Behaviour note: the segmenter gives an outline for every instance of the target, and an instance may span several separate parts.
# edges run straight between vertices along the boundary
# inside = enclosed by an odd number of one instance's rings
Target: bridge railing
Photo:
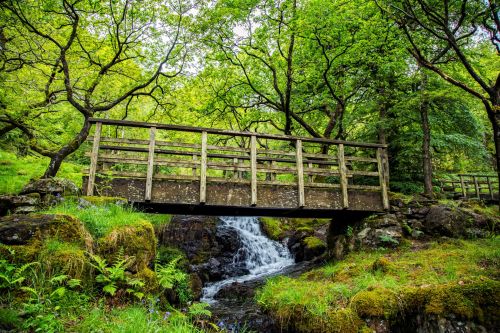
[[[439,187],[443,193],[449,193],[453,195],[457,195],[463,198],[468,198],[487,199],[494,200],[498,199],[499,190],[498,181],[498,176],[494,175],[476,174],[458,174],[452,179],[439,179]]]
[[[140,122],[102,119],[90,119],[95,126],[94,134],[87,139],[92,142],[92,151],[86,154],[90,157],[90,167],[88,172],[87,195],[94,195],[96,175],[103,177],[126,177],[146,179],[145,202],[151,201],[154,179],[165,179],[175,181],[199,181],[199,204],[207,203],[207,183],[215,182],[247,184],[251,189],[251,206],[258,205],[258,187],[263,185],[270,186],[294,186],[297,190],[298,207],[307,206],[304,193],[307,187],[318,187],[335,189],[340,192],[343,209],[349,208],[349,190],[379,192],[384,209],[389,208],[388,191],[388,171],[385,145],[313,138],[258,133]]]

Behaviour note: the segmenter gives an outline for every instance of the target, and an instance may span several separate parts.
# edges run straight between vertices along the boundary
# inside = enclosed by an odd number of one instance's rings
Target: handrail
[[[90,118],[89,123],[100,123],[104,125],[112,125],[130,127],[148,128],[153,127],[157,129],[162,129],[189,132],[196,132],[200,133],[205,132],[208,134],[214,134],[234,136],[255,136],[259,138],[271,139],[287,141],[291,141],[302,140],[302,142],[312,142],[317,143],[332,144],[336,145],[341,144],[354,147],[379,148],[387,148],[387,144],[354,142],[321,138],[315,138],[295,136],[276,134],[265,134],[256,132],[227,130],[201,127],[196,127],[181,125],[176,125],[156,123],[139,122],[124,120],[118,120],[94,118]]]

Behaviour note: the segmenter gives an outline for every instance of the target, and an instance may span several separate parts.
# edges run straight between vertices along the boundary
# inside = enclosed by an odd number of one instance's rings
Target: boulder
[[[356,234],[357,240],[362,247],[374,248],[385,247],[396,247],[401,241],[403,234],[402,226],[396,216],[392,214],[386,214],[384,215],[373,216],[365,220],[364,224],[362,226],[362,230]]]
[[[22,190],[20,194],[23,195],[27,194],[38,193],[41,197],[43,204],[51,204],[59,202],[60,198],[64,196],[74,196],[79,194],[80,190],[74,183],[69,180],[61,178],[48,178],[46,179],[41,179],[33,181],[27,184]]]
[[[74,278],[80,278],[89,277],[90,268],[85,252],[93,252],[93,238],[85,228],[82,222],[68,215],[40,214],[32,214],[30,215],[16,215],[0,218],[0,243],[7,245],[12,251],[7,251],[7,248],[0,248],[0,256],[8,256],[16,262],[23,263],[37,261],[41,263],[46,274],[58,274],[62,272]]]
[[[0,218],[0,243],[8,245],[26,245],[35,241],[40,241],[45,239],[57,237],[59,240],[78,244],[90,249],[92,248],[92,238],[85,228],[82,222],[68,215],[52,214],[32,214],[30,215],[13,215]]]
[[[4,216],[9,213],[16,214],[25,214],[29,213],[34,212],[39,208],[40,204],[40,195],[37,193],[33,193],[26,195],[8,195],[0,196],[0,216]]]

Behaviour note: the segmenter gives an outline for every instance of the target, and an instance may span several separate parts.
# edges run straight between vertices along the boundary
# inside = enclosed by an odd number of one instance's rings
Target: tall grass
[[[67,214],[75,217],[82,221],[89,232],[95,237],[102,237],[115,228],[123,226],[131,226],[139,224],[145,221],[149,221],[154,225],[168,223],[171,217],[170,215],[160,214],[154,214],[144,213],[136,210],[130,206],[126,205],[122,205],[110,204],[94,206],[94,205],[89,206],[83,205],[76,199],[68,199],[60,204],[45,211],[43,213],[54,214]]]

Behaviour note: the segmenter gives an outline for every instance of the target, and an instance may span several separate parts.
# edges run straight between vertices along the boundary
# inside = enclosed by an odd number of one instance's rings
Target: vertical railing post
[[[239,177],[238,167],[239,161],[238,163],[238,158],[233,158],[233,167],[234,165],[233,177],[231,178],[236,179],[240,178]]]
[[[101,121],[96,123],[96,124],[91,155],[90,167],[88,180],[87,187],[87,195],[92,197],[94,190],[95,179],[97,164],[98,156],[100,141],[102,125]]]
[[[472,176],[475,190],[475,192],[477,199],[480,199],[480,194],[479,185],[477,179],[478,178],[474,175]]]
[[[303,162],[302,153],[302,142],[300,139],[296,140],[296,163],[297,171],[298,193],[298,206],[302,209],[305,205],[304,182]]]
[[[207,173],[207,132],[203,130],[201,138],[202,147],[201,145],[201,156],[200,177],[200,204],[205,204],[206,202],[206,195]]]
[[[192,156],[193,163],[196,165],[193,167],[192,168],[192,175],[194,178],[197,174],[197,168],[196,164],[198,160],[196,153],[195,152]]]
[[[313,183],[313,175],[310,173],[308,173],[308,183]],[[310,162],[308,162],[308,168],[311,169],[313,168],[313,164]]]
[[[272,172],[271,175],[271,181],[276,181],[276,180],[277,173],[276,172]],[[276,166],[276,161],[272,160],[274,161],[271,161],[271,168],[277,167]]]
[[[151,199],[152,185],[153,181],[154,167],[155,142],[156,131],[156,127],[151,127],[150,130],[149,144],[148,155],[147,174],[146,178],[145,201],[150,201]]]
[[[344,153],[344,145],[342,144],[338,144],[338,167],[340,175],[340,183],[342,208],[346,210],[349,206],[348,190],[347,173],[347,169],[345,164]]]
[[[459,175],[460,179],[460,182],[461,190],[463,198],[467,198],[467,189],[466,189],[463,175]],[[455,193],[454,189],[453,190]]]
[[[256,136],[252,134],[250,143],[251,157],[251,206],[256,206],[257,204],[257,153]]]
[[[487,183],[490,196],[491,200],[494,200],[494,196],[493,187],[491,181],[490,176],[487,176]]]
[[[379,177],[379,181],[381,192],[383,206],[384,210],[390,209],[389,208],[389,200],[388,196],[387,175],[388,169],[387,171],[385,167],[386,163],[384,161],[385,154],[383,148],[377,148],[377,161]]]

